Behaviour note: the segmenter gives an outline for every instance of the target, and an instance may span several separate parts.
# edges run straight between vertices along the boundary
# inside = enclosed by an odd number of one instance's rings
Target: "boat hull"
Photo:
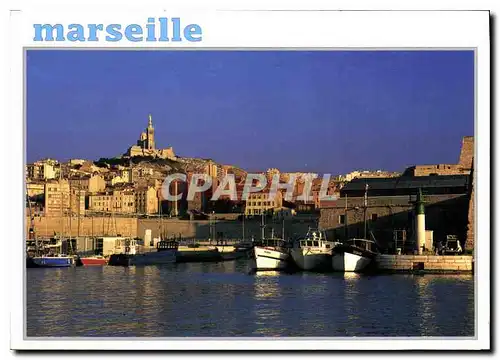
[[[168,264],[175,263],[177,256],[177,250],[173,249],[171,250],[167,250],[155,252],[140,254],[133,255],[130,260],[130,265],[149,265]]]
[[[200,262],[217,262],[223,260],[221,253],[216,249],[212,249],[208,250],[206,249],[202,250],[190,249],[189,251],[179,250],[177,257],[177,263]]]
[[[299,248],[300,249],[292,249],[291,253],[294,262],[300,270],[311,271],[330,271],[332,268],[332,257],[331,253],[304,253],[304,250]]]
[[[265,247],[256,246],[254,248],[255,266],[256,270],[282,270],[288,267],[289,254],[278,250]]]
[[[109,259],[108,265],[115,266],[138,266],[155,265],[175,263],[177,260],[177,250],[173,249],[171,250],[167,250],[155,252],[140,254],[120,254],[112,255]]]
[[[27,267],[34,268],[54,268],[69,267],[73,266],[74,260],[72,257],[33,257],[27,259]]]
[[[134,255],[122,254],[114,254],[109,257],[108,264],[110,266],[130,266],[131,264],[131,257]]]
[[[360,255],[347,252],[343,252],[341,253],[335,253],[332,258],[332,267],[334,271],[345,272],[361,272],[367,268],[370,264],[372,260],[371,258]]]
[[[80,260],[83,266],[103,266],[107,264],[108,260],[108,259],[101,257],[88,257],[86,258],[80,258]]]

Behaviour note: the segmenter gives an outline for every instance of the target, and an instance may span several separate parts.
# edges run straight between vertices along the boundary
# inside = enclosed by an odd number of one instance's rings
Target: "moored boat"
[[[317,229],[309,229],[309,230],[305,237],[295,240],[291,251],[291,255],[295,264],[302,270],[311,271],[328,271],[332,270],[332,253],[333,247],[337,244],[327,240],[325,232]]]
[[[88,257],[80,257],[79,259],[82,265],[85,266],[103,266],[107,264],[109,259],[102,256],[90,256]]]
[[[282,239],[271,238],[262,240],[260,244],[254,247],[255,269],[258,270],[283,270],[289,267],[290,253],[290,248],[287,242]]]
[[[109,256],[108,265],[113,266],[129,266],[131,257],[137,253],[138,247],[137,243],[135,239],[125,238],[119,238],[115,240],[115,244],[114,253]]]
[[[162,240],[157,243],[156,250],[151,252],[139,253],[135,250],[135,240],[130,240],[130,244],[126,248],[125,252],[118,254],[111,255],[109,259],[108,265],[115,266],[125,266],[148,265],[152,265],[174,263],[177,261],[177,257],[178,243],[175,241],[166,241]],[[134,248],[133,252],[131,251],[132,247]]]
[[[375,244],[373,241],[364,239],[351,239],[334,247],[332,258],[332,267],[334,271],[347,272],[362,272],[369,266],[376,256],[376,253],[370,249],[371,245]]]
[[[54,256],[36,256],[27,258],[27,267],[32,268],[45,268],[66,267],[70,267],[74,265],[74,258],[71,256],[59,255]]]
[[[175,263],[177,258],[177,252],[179,244],[175,241],[168,241],[162,240],[157,243],[156,251],[143,253],[137,253],[130,256],[130,265],[149,265],[164,264]]]

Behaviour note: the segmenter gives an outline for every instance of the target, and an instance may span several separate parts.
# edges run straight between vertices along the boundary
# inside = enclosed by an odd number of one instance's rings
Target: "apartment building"
[[[245,211],[245,215],[248,216],[267,214],[273,213],[275,208],[282,208],[283,204],[283,196],[281,192],[277,192],[271,200],[268,190],[260,192],[254,193],[249,194],[246,202]]]

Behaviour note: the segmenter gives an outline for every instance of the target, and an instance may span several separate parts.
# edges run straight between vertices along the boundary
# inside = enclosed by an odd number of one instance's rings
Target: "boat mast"
[[[60,254],[62,254],[62,249],[63,233],[64,227],[63,208],[63,200],[62,181],[62,164],[60,164],[59,169],[59,177],[60,197],[60,211],[61,223],[60,242]]]
[[[245,214],[243,211],[242,224],[242,237],[243,235],[242,241],[246,240],[245,239]]]
[[[159,224],[159,239],[160,241],[163,240],[163,228],[162,215],[162,211],[161,206],[160,197],[158,197],[158,201],[159,215],[160,219]],[[146,245],[145,243],[144,245]]]
[[[32,213],[32,208],[30,198],[29,200],[29,195],[27,195],[28,204],[30,220],[30,226],[28,234],[28,237],[29,239],[32,232],[35,242],[35,256],[38,256],[38,239],[37,239],[34,227],[34,217]]]
[[[92,249],[94,252],[95,254],[96,248],[96,242],[94,236],[94,215],[92,212],[91,217],[91,233],[92,245]]]
[[[365,186],[364,203],[364,239],[368,238],[367,237],[367,218],[366,220],[367,212],[367,197],[368,189],[368,185],[366,182]]]
[[[71,252],[73,251],[72,246],[72,235],[71,237],[72,231],[72,211],[71,204],[72,198],[71,193],[71,189],[69,186],[69,206],[67,209],[67,211],[69,215],[69,241],[68,248],[71,248]]]
[[[79,200],[75,203],[77,203],[78,211],[78,221],[77,234],[77,238],[81,237],[80,236],[80,227],[81,223],[80,214],[80,209],[81,203],[80,205],[81,197],[80,183],[79,182],[77,189],[78,194],[77,195],[77,200]]]
[[[345,239],[347,240],[349,238],[348,234],[347,217],[348,202],[347,198],[347,194],[345,194],[345,206],[344,221],[344,225]]]
[[[264,212],[262,212],[261,217],[261,239],[264,240],[265,234],[264,216]]]

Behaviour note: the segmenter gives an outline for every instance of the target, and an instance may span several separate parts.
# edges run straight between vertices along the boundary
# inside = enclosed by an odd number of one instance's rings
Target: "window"
[[[311,247],[313,242],[311,241],[307,241],[307,246],[310,247]]]
[[[318,247],[319,246],[319,242],[317,241],[313,241],[313,245],[314,247]]]
[[[345,215],[339,215],[338,219],[338,223],[341,224],[345,224]]]
[[[378,218],[378,214],[375,213],[371,215],[371,219],[372,221],[376,221]]]

